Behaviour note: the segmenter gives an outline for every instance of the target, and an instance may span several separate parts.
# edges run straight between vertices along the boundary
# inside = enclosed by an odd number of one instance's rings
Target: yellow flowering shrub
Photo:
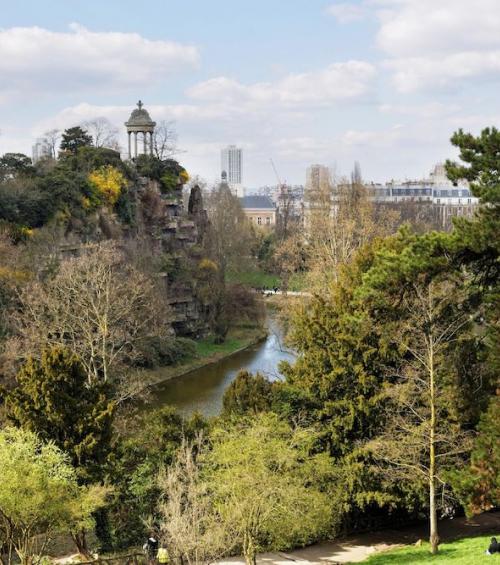
[[[218,268],[215,262],[207,258],[202,258],[204,259],[201,259],[198,265],[198,268],[203,271],[203,270],[208,271],[214,271],[214,272],[218,270]]]
[[[126,184],[126,180],[123,174],[116,168],[110,165],[107,165],[95,170],[90,173],[88,179],[95,189],[96,189],[98,197],[105,203],[111,205],[115,204],[122,190]]]
[[[183,185],[189,181],[189,175],[186,170],[182,170],[179,175],[180,180]]]

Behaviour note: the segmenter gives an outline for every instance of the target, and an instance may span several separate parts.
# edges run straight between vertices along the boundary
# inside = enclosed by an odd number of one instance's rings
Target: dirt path
[[[390,530],[353,536],[334,542],[325,542],[305,548],[287,552],[259,554],[257,564],[278,565],[290,565],[294,562],[300,564],[320,564],[328,563],[333,564],[356,563],[362,561],[375,552],[381,551],[403,545],[411,544],[427,537],[427,528],[425,524],[420,526],[406,528],[399,530]],[[470,520],[464,518],[442,521],[440,525],[440,535],[442,540],[447,540],[489,533],[495,533],[500,534],[500,512],[496,512],[482,515]],[[218,561],[219,565],[240,564],[245,563],[242,558],[237,557]]]

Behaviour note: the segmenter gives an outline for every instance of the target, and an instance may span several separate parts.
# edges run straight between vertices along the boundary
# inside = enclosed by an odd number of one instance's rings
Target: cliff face
[[[166,194],[162,192],[158,182],[142,177],[138,179],[136,197],[137,237],[147,240],[154,255],[162,261],[164,268],[160,275],[164,282],[169,304],[173,312],[173,327],[177,335],[198,337],[208,333],[208,321],[210,314],[210,305],[202,302],[198,297],[196,272],[199,264],[203,257],[202,245],[208,224],[206,212],[203,208],[201,189],[195,185],[191,190],[187,212],[184,208],[182,194],[182,185],[177,186]]]

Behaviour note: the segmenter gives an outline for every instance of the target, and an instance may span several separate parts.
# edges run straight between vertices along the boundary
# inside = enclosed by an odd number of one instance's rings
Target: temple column
[[[147,155],[147,132],[143,132],[143,146],[144,154]]]
[[[152,157],[153,155],[153,132],[150,132],[150,153]]]
[[[137,132],[134,132],[134,153],[136,159],[138,154],[137,139]]]
[[[131,151],[131,132],[127,132],[128,134],[128,156],[130,160],[132,158]]]

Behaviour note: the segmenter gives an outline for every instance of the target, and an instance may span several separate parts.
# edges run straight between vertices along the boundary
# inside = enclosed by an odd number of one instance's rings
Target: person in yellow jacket
[[[158,550],[157,558],[159,564],[164,564],[162,565],[168,564],[170,560],[169,557],[168,550],[164,547],[160,547]]]

